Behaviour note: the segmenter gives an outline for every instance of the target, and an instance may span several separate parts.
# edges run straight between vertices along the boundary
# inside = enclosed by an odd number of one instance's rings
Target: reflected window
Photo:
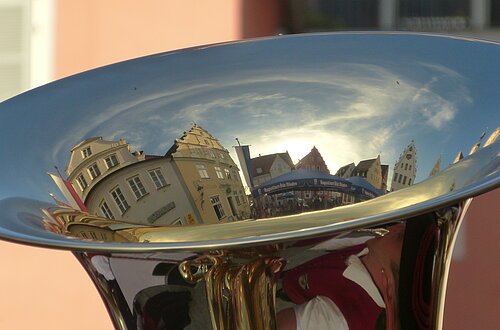
[[[106,165],[108,169],[109,169],[118,165],[119,164],[117,159],[116,154],[113,154],[106,158],[105,159]]]
[[[406,163],[405,166],[405,170],[408,170],[408,163]]]
[[[129,184],[129,185],[137,199],[139,199],[147,194],[147,192],[144,186],[139,177],[140,176],[136,176],[132,178],[127,180]]]
[[[405,176],[404,175],[402,184],[406,184],[406,181],[407,177]]]
[[[160,169],[158,168],[159,169],[150,170],[149,173],[150,176],[157,189],[159,189],[166,186],[168,184],[167,183]]]
[[[399,174],[398,184],[399,183],[401,183],[402,179],[402,174]]]
[[[77,178],[78,185],[79,185],[82,191],[88,186],[87,182],[84,176],[82,175],[84,174],[80,174]]]
[[[88,156],[92,155],[92,151],[90,146],[86,148],[81,151],[82,153],[82,157],[85,158],[90,157]]]
[[[203,155],[203,154],[200,148],[193,148],[191,149],[190,147],[191,156],[196,157],[202,157]]]
[[[93,179],[97,178],[101,173],[99,167],[98,169],[97,163],[93,163],[89,168],[88,166],[88,170],[91,177]]]
[[[261,169],[260,167],[256,169],[256,172],[259,174],[263,173],[262,172],[262,167]]]
[[[233,194],[236,202],[238,206],[241,205],[241,202],[237,191],[234,191]]]
[[[120,188],[118,187],[115,188],[115,189],[111,191],[111,194],[116,204],[122,213],[123,214],[129,207],[129,205],[122,193]]]
[[[104,216],[105,217],[109,219],[115,219],[115,218],[109,206],[105,200],[103,200],[100,205],[100,207],[101,211]]]
[[[408,184],[408,185],[412,185],[411,184],[412,179],[410,178],[409,177]]]
[[[218,220],[220,220],[225,217],[225,213],[218,194],[210,197],[210,200],[214,210],[218,218]]]
[[[412,168],[412,165],[409,165],[409,170],[413,169]]]
[[[224,169],[225,173],[227,179],[231,179],[231,175],[229,170],[228,169]]]
[[[222,168],[215,166],[217,167],[214,167],[218,178],[220,179],[224,179],[224,175],[221,169]]]
[[[209,178],[209,176],[205,165],[201,164],[197,164],[196,167],[200,176],[200,178]]]

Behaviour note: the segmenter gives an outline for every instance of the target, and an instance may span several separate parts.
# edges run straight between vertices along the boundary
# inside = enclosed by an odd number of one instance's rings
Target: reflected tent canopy
[[[344,193],[351,193],[362,194],[364,198],[371,198],[382,195],[382,192],[374,187],[362,177],[353,177],[346,179],[326,173],[318,171],[299,169],[284,174],[274,178],[253,189],[252,196],[257,197],[266,194],[270,195],[292,191],[315,191],[319,190],[328,191],[332,191]],[[367,190],[364,193],[363,189]]]

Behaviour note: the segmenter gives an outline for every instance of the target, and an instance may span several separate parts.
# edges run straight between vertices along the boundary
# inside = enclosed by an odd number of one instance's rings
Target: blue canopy
[[[363,177],[353,177],[346,179],[326,173],[312,170],[296,170],[284,174],[268,181],[256,188],[252,190],[252,196],[257,197],[264,194],[274,194],[283,193],[291,191],[302,191],[306,190],[311,191],[315,190],[332,191],[354,194],[363,199],[370,199],[381,195],[384,193],[372,185]]]
[[[351,191],[351,183],[345,179],[322,172],[309,170],[296,170],[284,174],[268,181],[253,190],[252,192],[253,198],[263,194],[272,194],[281,193],[289,191],[318,190],[327,190],[343,192],[347,192]]]
[[[372,198],[382,195],[384,193],[383,190],[375,188],[372,184],[371,184],[363,177],[358,176],[354,176],[354,177],[347,178],[348,181],[352,183],[352,187],[354,190],[356,195],[360,196],[364,196],[364,197],[369,199]]]

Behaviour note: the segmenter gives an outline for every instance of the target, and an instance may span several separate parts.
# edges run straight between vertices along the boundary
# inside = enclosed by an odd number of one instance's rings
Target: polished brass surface
[[[399,311],[392,297],[406,293],[421,295],[430,286],[429,328],[442,329],[448,271],[457,234],[471,199],[500,186],[498,87],[500,48],[498,42],[457,36],[392,32],[369,33],[359,32],[275,37],[210,45],[140,58],[82,73],[19,95],[0,104],[0,149],[3,155],[0,174],[0,238],[18,243],[73,251],[99,290],[116,328],[257,329],[279,328],[284,313],[314,300],[298,298],[297,293],[320,287],[314,296],[335,300],[329,285],[324,286],[316,262],[333,260],[356,246],[370,246],[369,254],[359,257],[386,305],[380,315],[390,328],[414,326],[416,310]],[[427,217],[436,217],[437,241],[425,258],[432,258],[432,283],[415,291],[382,284],[399,281],[398,273],[369,262],[378,251],[375,242],[392,242],[397,232],[390,225],[415,223]],[[407,259],[407,238],[399,249],[385,251],[399,267],[402,260],[418,265],[422,260]],[[290,291],[289,275],[306,271],[295,291]],[[320,279],[309,284],[307,274],[316,274]],[[346,322],[355,322],[346,311]]]
[[[247,263],[241,264],[234,263],[230,260],[223,261],[218,257],[211,257],[212,264],[202,279],[206,282],[207,300],[211,314],[212,328],[217,329],[272,329],[276,328],[275,317],[275,288],[277,278],[284,265],[284,260],[280,258],[272,258],[255,256],[252,260],[248,260]],[[186,265],[185,261],[179,266],[182,270]]]
[[[487,177],[491,165],[486,162],[498,152],[493,148],[469,158],[410,188],[398,191],[358,204],[334,208],[328,210],[304,213],[277,218],[271,218],[260,221],[247,221],[213,225],[199,225],[176,228],[168,227],[147,227],[89,215],[66,208],[54,207],[44,223],[49,223],[47,230],[54,230],[70,236],[78,237],[78,231],[70,230],[81,225],[100,228],[112,231],[110,242],[151,243],[147,246],[141,246],[139,250],[148,250],[153,251],[158,248],[152,243],[163,243],[158,249],[180,250],[187,249],[193,250],[209,248],[219,248],[227,245],[234,246],[247,245],[255,242],[306,237],[327,233],[332,233],[381,224],[400,218],[403,214],[407,217],[446,205],[458,197],[454,192],[467,185],[465,178],[483,174],[488,179],[496,179]],[[477,185],[472,193],[462,188],[461,198],[466,198],[473,194],[481,193],[484,185]],[[120,246],[105,246],[106,250],[121,250]],[[489,180],[485,180],[485,185],[489,184]]]
[[[446,296],[446,289],[448,280],[448,276],[452,258],[453,249],[457,239],[458,232],[463,221],[464,217],[472,199],[468,199],[461,202],[457,207],[445,209],[438,212],[438,217],[439,237],[435,260],[435,275],[433,279],[433,285],[435,289],[433,298],[436,306],[433,310],[434,328],[441,328],[444,320],[444,311]]]

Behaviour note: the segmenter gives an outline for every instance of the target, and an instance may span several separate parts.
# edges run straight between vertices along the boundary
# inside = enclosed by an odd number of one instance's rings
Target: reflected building
[[[121,220],[131,223],[154,225],[172,225],[193,224],[199,222],[192,204],[190,195],[177,174],[172,161],[168,155],[162,156],[146,155],[142,152],[131,152],[130,146],[125,140],[113,141],[105,141],[100,136],[83,141],[72,149],[70,161],[67,169],[68,179],[80,195],[89,212],[111,219]]]
[[[381,166],[381,171],[382,179],[381,188],[380,188],[384,193],[388,192],[388,187],[387,185],[388,179],[389,165],[383,164]]]
[[[341,167],[336,173],[335,175],[338,176],[342,178],[348,178],[352,176],[353,171],[356,166],[354,162],[352,163],[351,163]]]
[[[228,152],[217,140],[200,127],[196,125],[177,140],[164,156],[148,155],[141,151],[132,152],[128,143],[122,139],[118,141],[105,141],[100,136],[82,141],[71,150],[71,157],[66,171],[68,178],[90,213],[130,223],[149,225],[181,225],[201,223],[214,223],[249,218],[250,208],[238,173],[238,169]]]
[[[386,173],[388,166],[380,164],[380,158],[361,162],[357,176],[350,176],[346,179],[336,175],[331,175],[327,166],[318,149],[314,146],[310,152],[295,165],[295,169],[273,178],[253,187],[252,194],[254,205],[252,210],[255,218],[263,218],[300,213],[305,211],[327,209],[339,206],[346,205],[367,200],[381,195],[385,192],[373,185],[366,177],[377,179],[379,185],[383,185],[382,172],[382,167],[385,166]],[[356,166],[352,163],[345,167],[343,173],[352,174]],[[364,164],[368,164],[365,170],[360,171]],[[373,169],[378,166],[378,171]]]
[[[338,192],[326,190],[306,190],[298,193],[298,196],[305,201],[306,205],[311,206],[316,209],[332,207],[340,203],[339,201],[345,201],[347,197],[343,194]],[[310,152],[300,160],[294,167],[298,170],[303,170],[314,171],[329,174],[331,174],[321,154],[317,148],[314,145]]]
[[[380,155],[376,157],[377,158],[362,160],[356,166],[354,162],[341,167],[336,173],[337,176],[344,178],[357,177],[361,177],[365,179],[375,188],[384,192],[386,192],[387,188],[387,181],[389,166],[387,165],[381,164]]]
[[[484,147],[486,147],[496,142],[500,136],[500,128],[496,128],[491,134],[486,141],[483,146]]]
[[[364,178],[372,185],[377,189],[381,189],[382,185],[382,170],[381,166],[380,155],[378,155],[377,158],[365,160],[360,161],[356,167],[354,168],[351,176],[359,176]]]
[[[391,185],[391,191],[394,191],[413,185],[416,177],[417,166],[416,161],[416,148],[413,140],[407,147],[406,147],[396,163],[394,169],[393,177]]]
[[[441,157],[439,157],[436,161],[434,165],[429,174],[429,177],[431,177],[440,172],[441,168]]]
[[[94,137],[85,140],[76,145],[71,151],[71,156],[66,171],[69,180],[74,186],[83,201],[85,201],[88,194],[93,188],[97,184],[104,178],[110,174],[127,166],[145,159],[144,153],[138,152],[131,152],[130,147],[123,138],[118,141],[107,141],[102,139],[102,137]]]
[[[239,173],[239,169],[229,154],[228,150],[214,137],[201,127],[196,124],[180,138],[176,139],[175,144],[169,152],[187,188],[196,209],[205,223],[226,222],[250,218],[250,208]]]
[[[288,152],[271,154],[262,156],[260,155],[255,158],[251,158],[250,153],[249,145],[238,145],[240,146],[235,146],[235,148],[242,171],[248,187],[253,188],[257,187],[270,180],[296,169]]]
[[[295,166],[296,169],[300,169],[317,171],[330,174],[330,172],[323,158],[316,147],[314,145],[309,154],[302,158]]]

